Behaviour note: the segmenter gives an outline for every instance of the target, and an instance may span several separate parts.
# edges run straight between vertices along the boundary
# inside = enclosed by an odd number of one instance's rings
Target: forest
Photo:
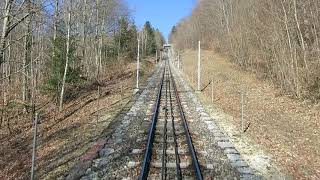
[[[32,141],[35,118],[38,119],[38,135],[39,140],[36,160],[38,168],[37,178],[56,177],[56,173],[61,171],[61,166],[69,166],[75,161],[70,159],[89,148],[90,142],[102,133],[104,126],[98,127],[90,125],[92,121],[100,118],[96,114],[108,107],[121,93],[121,99],[128,90],[132,93],[136,65],[138,48],[138,42],[140,42],[140,60],[144,69],[140,71],[143,79],[145,71],[152,71],[153,66],[145,64],[145,59],[158,55],[165,40],[161,32],[148,21],[140,27],[136,26],[131,10],[126,1],[118,0],[4,0],[0,2],[0,145],[0,179],[25,179],[30,178]],[[83,117],[76,116],[83,111],[88,111]],[[63,163],[55,159],[60,157]],[[122,107],[115,106],[120,110]]]
[[[1,110],[0,128],[5,128],[8,133],[12,133],[11,123],[22,123],[15,120],[22,118],[30,119],[35,109],[39,109],[49,98],[54,101],[59,112],[63,111],[63,103],[74,88],[82,84],[98,82],[106,73],[110,73],[111,64],[118,64],[136,61],[138,44],[137,39],[141,42],[140,50],[143,58],[149,56],[154,56],[164,42],[164,38],[158,29],[153,28],[149,21],[140,30],[136,27],[129,8],[125,2],[116,0],[72,0],[68,1],[52,0],[6,0],[0,2],[1,12],[1,41],[0,54],[1,76]]]
[[[202,47],[206,49],[215,49],[215,51],[230,57],[231,61],[239,65],[243,69],[255,73],[259,78],[269,80],[275,85],[281,89],[282,93],[301,99],[307,99],[317,103],[320,97],[320,48],[319,44],[320,28],[320,13],[319,15],[320,2],[315,0],[306,1],[302,0],[256,0],[252,1],[242,0],[220,0],[216,1],[206,0],[199,0],[197,4],[190,16],[186,17],[173,27],[170,36],[169,41],[175,45],[176,49],[181,50],[193,48],[197,48],[198,40],[201,40]]]

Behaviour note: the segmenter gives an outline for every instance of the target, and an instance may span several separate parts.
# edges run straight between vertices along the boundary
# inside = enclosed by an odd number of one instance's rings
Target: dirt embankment
[[[287,175],[296,179],[320,179],[320,106],[307,101],[296,100],[282,94],[271,83],[264,80],[257,79],[252,73],[244,72],[225,58],[211,51],[202,51],[202,87],[205,87],[212,79],[214,88],[210,85],[200,94],[201,101],[210,107],[218,108],[231,117],[218,122],[223,126],[233,130],[233,132],[229,131],[232,136],[239,136],[239,132],[241,128],[241,92],[244,92],[244,130],[246,130],[243,139],[247,139],[250,145],[257,145],[265,152],[271,155],[271,161],[277,165]],[[182,70],[186,78],[192,85],[195,89],[197,78],[197,51],[187,51],[182,54]]]
[[[136,65],[133,61],[132,63],[115,64],[108,68],[105,75],[99,83],[100,88],[100,97],[98,94],[98,83],[88,83],[79,87],[75,88],[66,95],[65,110],[60,114],[52,101],[41,108],[39,129],[36,174],[36,179],[54,179],[65,174],[79,159],[84,153],[91,149],[97,140],[106,135],[105,132],[113,122],[112,120],[133,97],[133,89],[135,86],[135,69]],[[32,133],[31,124],[26,117],[26,125],[19,123],[12,125],[12,129],[21,129],[9,135],[3,126],[0,130],[1,134],[0,141],[0,179],[29,179],[31,166],[31,153]],[[141,74],[141,82],[143,83],[153,70],[153,59],[142,61]]]

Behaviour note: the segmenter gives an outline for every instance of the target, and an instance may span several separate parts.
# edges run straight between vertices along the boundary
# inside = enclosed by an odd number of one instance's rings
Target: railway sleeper
[[[148,179],[153,180],[159,180],[161,176],[161,174],[150,174],[148,177]],[[188,176],[182,176],[182,179],[185,180],[194,180],[194,177]],[[130,180],[134,180],[132,179],[127,179]]]
[[[175,131],[176,136],[178,136],[185,135],[185,132],[183,131]],[[163,130],[156,130],[155,134],[158,135],[163,135],[164,131],[163,133]],[[168,130],[167,133],[168,134],[172,133],[172,131],[170,130]]]
[[[141,165],[141,162],[137,161],[130,161],[127,163],[127,167],[129,168],[133,168],[137,167]],[[185,169],[190,168],[191,164],[191,161],[182,161],[184,162],[180,162],[180,168]],[[202,164],[201,167],[207,170],[214,170],[215,165],[214,164],[206,163],[207,164]],[[160,168],[162,167],[162,163],[161,161],[157,161],[155,162],[151,162],[151,166],[156,168]],[[168,162],[167,164],[166,162],[166,167],[169,168],[176,168],[176,163],[174,162]]]
[[[180,116],[174,116],[174,122],[181,122]],[[164,116],[163,117],[159,117],[158,121],[160,122],[164,122],[165,121]],[[171,116],[168,116],[167,121],[169,122],[173,121],[172,120]]]
[[[180,163],[180,168],[183,169],[191,168],[192,165],[191,160],[185,160],[181,162]],[[213,164],[205,163],[207,164],[203,164],[199,165],[204,169],[209,170],[214,170],[215,165]],[[155,168],[162,168],[162,162],[160,161],[154,161],[156,162],[151,162],[151,166]],[[167,168],[174,168],[175,170],[176,166],[176,162],[167,162],[166,165]]]
[[[191,165],[191,161],[183,161],[179,163],[180,167],[180,168],[185,169],[190,167]],[[151,166],[157,168],[161,168],[162,166],[162,162],[160,161],[154,161],[156,162],[151,162]],[[166,165],[167,168],[176,168],[176,162],[167,162]]]
[[[158,120],[156,121],[160,122],[164,122],[165,120],[164,116],[158,116]],[[174,122],[181,122],[180,116],[174,116]],[[146,115],[148,116],[145,118],[144,117],[144,121],[151,122],[150,115]],[[167,121],[171,123],[172,119],[171,120],[171,116],[168,116]]]
[[[175,125],[175,131],[182,131],[183,129],[184,128],[180,125]],[[171,124],[171,123],[168,122],[166,126],[167,130],[173,130],[173,128]],[[158,123],[157,128],[163,129],[165,125],[163,124],[159,124]]]
[[[145,152],[145,149],[132,149],[131,153],[134,154],[141,154]],[[188,153],[188,149],[178,149],[178,154],[181,155],[187,155]],[[166,154],[171,155],[175,155],[175,150],[173,149],[167,149],[166,152]],[[207,151],[198,151],[197,154],[199,154],[203,156],[207,156],[208,155]],[[163,151],[161,150],[156,150],[156,153],[159,154],[163,154]]]

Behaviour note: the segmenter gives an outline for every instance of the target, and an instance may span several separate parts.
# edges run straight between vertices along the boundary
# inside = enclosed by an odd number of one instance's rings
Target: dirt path
[[[253,164],[263,173],[268,174],[272,177],[272,174],[276,173],[277,168],[272,169],[272,164],[276,164],[289,178],[300,179],[320,179],[320,141],[319,137],[320,125],[320,107],[309,102],[291,99],[292,98],[280,94],[277,89],[268,82],[257,79],[254,75],[243,71],[222,57],[210,51],[203,51],[202,56],[202,87],[206,86],[213,79],[213,91],[210,85],[199,95],[203,103],[206,103],[208,109],[235,141],[238,149],[243,151],[248,161]],[[187,51],[182,54],[182,70],[188,81],[195,87],[197,74],[196,73],[197,52],[193,51]],[[241,100],[240,95],[242,91],[245,92],[244,100],[245,102],[244,110],[245,128],[248,128],[241,139],[240,137],[240,129],[241,125],[240,116],[240,104]],[[213,99],[211,99],[211,93],[213,93]]]

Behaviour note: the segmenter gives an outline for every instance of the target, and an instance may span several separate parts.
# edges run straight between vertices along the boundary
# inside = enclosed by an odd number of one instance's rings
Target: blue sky
[[[137,26],[141,28],[146,21],[150,21],[153,27],[158,28],[164,35],[166,39],[171,31],[172,26],[176,24],[180,20],[184,17],[188,16],[191,12],[197,0],[125,0],[128,4],[133,16]]]

